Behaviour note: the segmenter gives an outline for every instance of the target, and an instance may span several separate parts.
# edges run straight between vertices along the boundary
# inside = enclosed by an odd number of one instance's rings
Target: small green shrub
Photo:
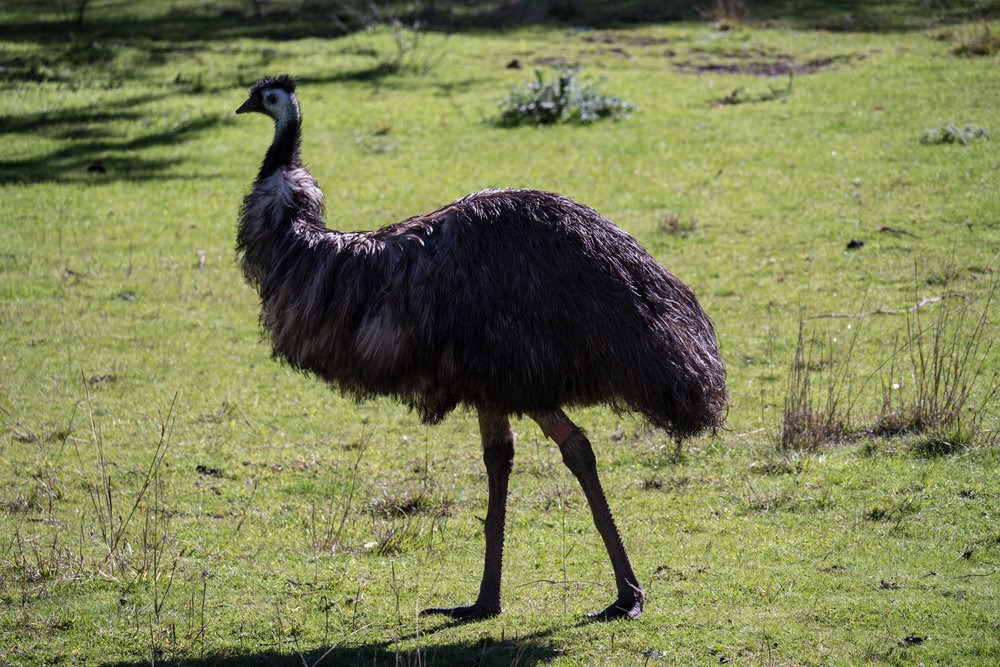
[[[925,130],[921,138],[921,142],[925,144],[933,144],[954,143],[967,144],[971,141],[978,139],[988,139],[989,135],[986,130],[974,124],[967,125],[963,128],[953,124],[946,124],[938,128],[932,128]]]
[[[577,79],[577,69],[567,68],[559,70],[556,79],[546,81],[541,71],[536,69],[536,79],[528,84],[515,87],[500,103],[502,111],[496,123],[504,128],[525,125],[552,124],[562,122],[588,124],[605,118],[620,119],[629,117],[636,107],[618,97],[597,92],[595,83]]]

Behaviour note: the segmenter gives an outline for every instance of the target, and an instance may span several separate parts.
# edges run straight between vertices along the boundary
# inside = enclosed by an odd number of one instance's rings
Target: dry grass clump
[[[779,439],[779,448],[783,451],[814,451],[827,444],[844,438],[849,431],[847,415],[841,412],[841,402],[845,376],[854,346],[850,346],[848,357],[838,367],[831,348],[824,357],[817,351],[818,343],[815,339],[806,340],[804,321],[800,320],[799,333],[793,362],[791,366],[785,395]],[[810,370],[821,371],[831,375],[824,389],[818,392],[814,388]]]
[[[987,294],[982,314],[974,315],[968,302],[955,309],[943,307],[929,323],[923,323],[917,312],[907,319],[905,338],[889,361],[883,376],[881,406],[866,431],[876,437],[919,436],[914,452],[927,457],[952,453],[977,442],[988,444],[998,439],[985,420],[990,411],[986,407],[995,403],[1000,393],[1000,378],[987,376],[984,366],[993,353],[993,341],[986,318],[995,290],[994,284]]]
[[[995,55],[1000,52],[1000,35],[992,33],[988,24],[984,24],[982,30],[969,39],[963,41],[953,49],[953,53],[958,56],[967,57],[987,57]]]
[[[704,19],[713,21],[718,29],[725,31],[738,29],[746,20],[749,14],[745,0],[716,0],[709,8],[698,10]]]
[[[878,377],[882,398],[874,413],[853,422],[850,410],[857,398],[845,405],[848,372],[857,337],[851,341],[845,359],[836,359],[831,352],[817,362],[817,339],[806,340],[802,323],[786,390],[779,441],[780,450],[814,451],[829,443],[862,437],[912,439],[911,452],[924,458],[954,453],[975,444],[989,445],[998,441],[996,425],[987,422],[1000,396],[1000,377],[989,374],[986,367],[993,354],[993,342],[988,315],[997,287],[995,280],[988,288],[980,312],[974,312],[972,298],[964,299],[957,308],[942,304],[928,322],[917,309],[907,311],[905,329],[897,337],[889,356],[865,382]],[[823,371],[826,384],[815,389],[811,372]]]
[[[660,219],[659,228],[663,233],[673,236],[684,238],[694,233],[698,227],[697,220],[693,217],[681,218],[678,214],[670,213],[665,215]]]

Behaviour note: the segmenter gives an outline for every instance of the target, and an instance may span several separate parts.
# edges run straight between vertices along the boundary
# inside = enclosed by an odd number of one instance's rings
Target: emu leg
[[[464,621],[471,621],[495,616],[501,612],[501,577],[505,520],[509,478],[512,468],[514,452],[514,437],[507,415],[486,413],[479,411],[479,420],[483,446],[483,455],[488,477],[488,505],[485,523],[485,547],[484,570],[477,601],[471,605],[448,608],[431,608],[423,610],[421,614],[440,614]]]
[[[622,618],[635,619],[641,616],[644,599],[644,593],[634,573],[609,507],[597,472],[596,459],[591,445],[585,434],[571,422],[560,409],[549,413],[535,414],[531,416],[541,427],[546,436],[552,438],[559,446],[564,462],[581,484],[591,510],[596,527],[602,538],[611,560],[616,580],[617,600],[604,610],[586,615],[592,620],[603,621]]]

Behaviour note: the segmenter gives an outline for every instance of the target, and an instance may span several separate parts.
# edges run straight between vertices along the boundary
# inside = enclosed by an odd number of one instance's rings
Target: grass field
[[[538,14],[537,3],[424,3],[439,12],[414,32],[410,5],[334,12],[335,3],[94,2],[76,23],[76,3],[11,1],[0,7],[0,423],[0,663],[13,665],[472,664],[994,665],[1000,660],[1000,355],[992,345],[1000,325],[1000,10],[997,3],[810,3],[720,2],[698,13],[684,3],[548,3],[560,20]],[[606,490],[648,601],[641,621],[591,625],[580,618],[613,597],[612,571],[583,497],[555,447],[527,420],[515,423],[519,438],[509,502],[502,616],[465,626],[416,615],[419,608],[472,602],[481,573],[486,487],[475,414],[460,410],[434,428],[388,400],[356,404],[273,361],[257,327],[257,300],[233,260],[236,212],[272,136],[268,119],[233,115],[254,79],[279,72],[300,76],[305,161],[326,192],[330,227],[371,230],[486,187],[515,186],[558,191],[594,207],[628,231],[694,290],[715,322],[732,392],[726,431],[677,445],[634,419],[597,407],[570,411],[592,436]],[[503,129],[492,122],[510,89],[562,65],[638,107],[628,120]]]

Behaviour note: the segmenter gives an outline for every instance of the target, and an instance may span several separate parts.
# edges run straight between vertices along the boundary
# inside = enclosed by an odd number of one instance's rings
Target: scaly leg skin
[[[501,576],[507,494],[514,453],[514,437],[507,415],[479,411],[479,418],[483,447],[483,453],[488,479],[488,506],[485,524],[485,543],[484,571],[478,598],[472,605],[449,608],[429,608],[422,611],[421,615],[437,614],[444,615],[463,622],[483,619],[498,615],[501,611]]]
[[[603,540],[611,560],[615,576],[618,596],[615,602],[604,610],[586,615],[590,620],[603,621],[619,619],[636,619],[641,616],[644,599],[644,593],[633,571],[600,482],[596,466],[596,459],[591,444],[583,432],[572,423],[561,410],[530,415],[541,427],[544,433],[558,444],[565,463],[580,483],[592,512],[595,525]]]

